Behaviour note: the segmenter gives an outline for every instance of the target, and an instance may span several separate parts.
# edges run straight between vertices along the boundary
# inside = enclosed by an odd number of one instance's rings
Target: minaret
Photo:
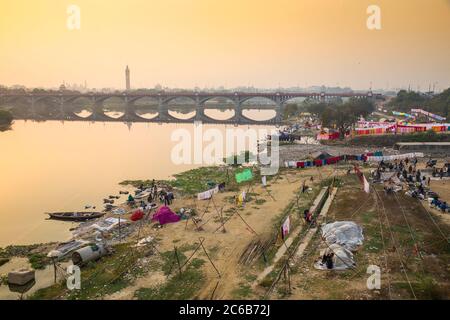
[[[130,86],[130,71],[128,66],[127,64],[125,72],[126,78],[126,91],[129,91],[131,87]]]

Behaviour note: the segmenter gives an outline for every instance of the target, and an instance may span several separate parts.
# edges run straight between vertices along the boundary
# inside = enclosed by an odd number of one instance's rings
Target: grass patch
[[[129,244],[125,244],[114,245],[114,254],[103,257],[97,261],[89,263],[81,268],[81,289],[68,292],[64,281],[49,287],[36,291],[29,299],[53,299],[61,297],[65,299],[86,300],[99,298],[106,294],[110,294],[120,290],[129,285],[131,281],[129,277],[124,277],[126,274],[134,276],[143,272],[143,271],[136,267],[136,261],[140,258],[140,254],[130,254]]]
[[[202,271],[191,266],[189,266],[181,275],[177,274],[168,280],[165,284],[151,288],[140,288],[135,293],[135,297],[140,300],[185,300],[194,298],[203,285],[205,281]]]
[[[246,284],[240,283],[238,288],[234,289],[232,293],[233,297],[237,298],[238,299],[247,298],[251,296],[252,292],[251,286]]]
[[[46,265],[50,263],[50,259],[46,256],[42,254],[31,254],[27,256],[32,268],[37,270],[40,269],[45,269]]]
[[[9,262],[11,260],[8,258],[0,258],[0,266],[1,266]]]
[[[211,188],[212,183],[218,183],[226,182],[226,190],[230,191],[234,191],[239,189],[234,176],[236,170],[240,170],[239,168],[223,166],[219,167],[215,166],[213,167],[203,167],[190,170],[174,175],[174,179],[170,180],[159,180],[158,183],[166,184],[178,189],[184,194],[193,195]],[[135,187],[142,185],[146,186],[151,184],[152,180],[126,180],[119,183],[122,185],[131,185]]]

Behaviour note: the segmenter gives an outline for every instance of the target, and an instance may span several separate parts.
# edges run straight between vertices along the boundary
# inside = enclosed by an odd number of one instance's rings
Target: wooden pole
[[[178,247],[174,246],[174,252],[177,262],[179,271],[179,275],[181,275],[181,267],[179,258],[177,248]]]

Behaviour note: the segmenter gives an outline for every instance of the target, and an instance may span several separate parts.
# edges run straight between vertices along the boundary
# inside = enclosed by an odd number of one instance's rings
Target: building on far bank
[[[130,70],[128,66],[127,64],[125,72],[126,80],[126,91],[130,91],[131,88],[130,83]]]

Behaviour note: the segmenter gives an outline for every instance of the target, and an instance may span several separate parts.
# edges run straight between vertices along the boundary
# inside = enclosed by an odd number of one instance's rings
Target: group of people
[[[386,163],[383,161],[380,162],[378,167],[373,174],[374,181],[381,181],[383,172],[394,172],[398,182],[399,181],[404,182],[408,184],[410,190],[406,193],[414,198],[424,200],[432,197],[431,206],[444,212],[448,211],[449,207],[445,201],[440,201],[438,195],[430,190],[431,176],[427,176],[419,169],[417,169],[417,158],[413,158],[411,161],[408,159]],[[385,181],[384,189],[387,194],[394,192],[395,184],[392,177]],[[442,179],[442,173],[443,169],[438,170],[433,167],[433,176],[437,176],[434,173],[438,172]]]
[[[439,169],[435,167],[433,167],[432,176],[435,177],[440,177],[438,178],[443,179],[444,176],[447,177],[449,176],[449,170],[448,165],[446,165]]]
[[[167,191],[163,189],[158,192],[158,188],[156,183],[154,179],[153,179],[150,187],[147,188],[146,189],[142,183],[138,188],[139,192],[143,192],[145,190],[149,191],[149,194],[147,198],[147,204],[145,200],[140,200],[140,206],[144,208],[149,207],[147,206],[152,206],[157,199],[159,199],[160,203],[164,203],[165,206],[168,206],[172,204],[174,199],[175,199],[174,195],[172,191]],[[133,206],[136,204],[135,198],[131,194],[128,196],[127,203],[128,205]]]

